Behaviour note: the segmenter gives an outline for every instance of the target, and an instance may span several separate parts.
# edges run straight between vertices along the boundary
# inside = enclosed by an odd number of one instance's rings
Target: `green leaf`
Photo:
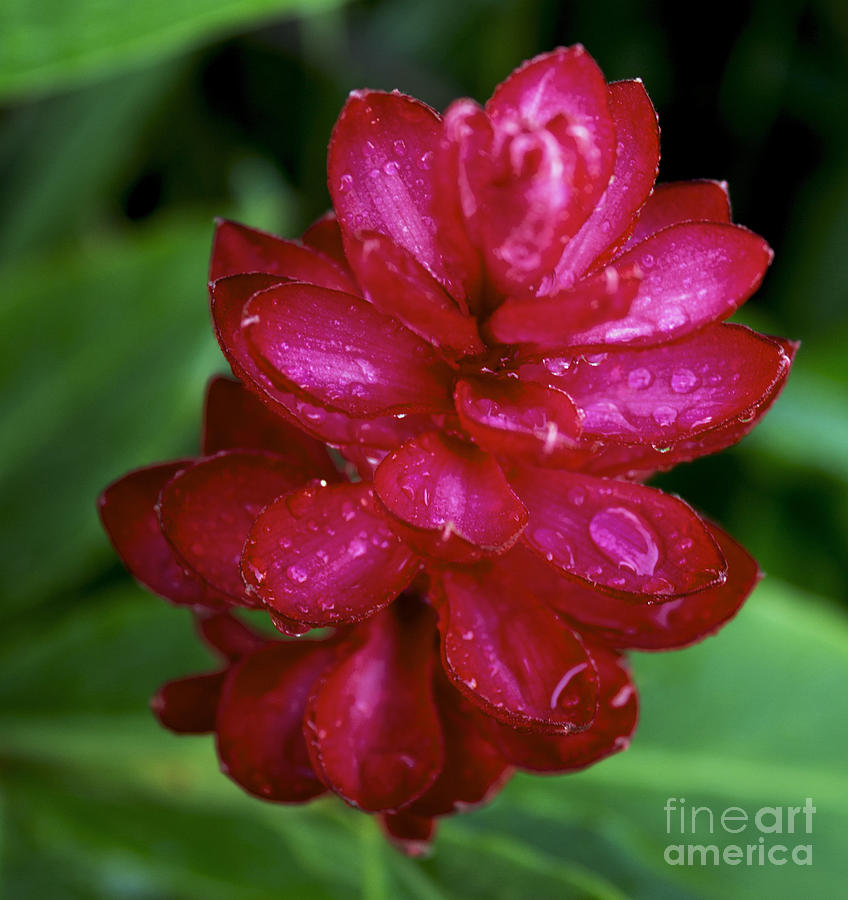
[[[0,270],[0,290],[5,301],[0,311],[0,421],[0,490],[4,511],[0,527],[0,595],[7,598],[6,613],[68,590],[113,557],[97,521],[95,498],[108,482],[132,467],[196,449],[203,386],[209,374],[224,367],[209,324],[205,286],[212,217],[149,227],[125,237],[104,237],[60,253],[20,259]]]
[[[71,87],[93,78],[175,55],[230,31],[244,29],[277,16],[312,13],[338,6],[341,0],[204,0],[146,0],[140,3],[126,3],[119,0],[7,0],[0,7],[0,97]]]
[[[539,898],[688,898],[840,896],[842,837],[848,827],[848,778],[843,767],[848,725],[844,686],[848,681],[848,626],[818,600],[767,580],[735,621],[718,636],[679,654],[639,655],[634,661],[643,704],[642,722],[630,750],[581,774],[556,778],[517,776],[491,806],[444,823],[431,860],[407,861],[378,839],[374,822],[328,798],[300,808],[280,807],[247,798],[218,772],[209,738],[179,738],[161,731],[141,707],[149,685],[205,665],[193,646],[186,615],[127,587],[101,594],[80,610],[66,610],[39,645],[35,622],[0,641],[0,663],[9,683],[0,696],[0,758],[11,803],[7,807],[13,855],[26,861],[33,854],[66,875],[68,897],[77,883],[94,885],[88,896],[129,896],[133,884],[143,897],[225,896],[239,877],[246,880],[238,896],[457,898],[484,896],[500,900]],[[669,796],[720,812],[733,805],[753,814],[763,806],[800,805],[810,796],[817,808],[812,835],[796,840],[813,844],[814,866],[668,866],[662,857],[666,845],[682,840],[668,833],[664,807]],[[697,844],[758,843],[753,825],[742,835],[698,833]],[[273,893],[279,863],[290,869],[299,893]],[[19,884],[35,884],[40,867],[6,866]],[[263,853],[270,872],[253,870]],[[132,883],[111,882],[123,871]]]

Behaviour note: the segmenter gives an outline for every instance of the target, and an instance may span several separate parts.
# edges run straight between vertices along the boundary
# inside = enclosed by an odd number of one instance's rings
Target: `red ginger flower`
[[[640,81],[606,84],[593,60],[579,46],[538,57],[507,78],[483,109],[461,100],[442,117],[411,97],[370,91],[352,93],[333,132],[327,165],[334,212],[313,225],[298,244],[223,221],[215,234],[210,285],[215,331],[234,373],[266,406],[227,381],[214,382],[208,403],[205,459],[135,472],[105,492],[104,520],[120,553],[139,579],[170,599],[208,609],[230,604],[267,609],[285,634],[334,625],[334,637],[253,648],[226,674],[168,689],[160,701],[166,723],[190,722],[193,705],[167,699],[208,693],[222,756],[236,780],[259,794],[292,801],[297,771],[365,809],[383,812],[398,838],[426,838],[432,817],[483,797],[509,764],[548,771],[585,764],[616,749],[632,728],[635,706],[616,649],[675,649],[711,633],[734,614],[757,580],[756,564],[736,543],[679,499],[639,483],[652,472],[721,449],[742,438],[774,400],[788,372],[795,345],[722,322],[757,288],[772,254],[761,238],[731,223],[726,188],[712,181],[653,186],[659,159],[655,112]],[[460,789],[473,760],[490,752],[455,723],[474,720],[495,761],[470,800]],[[341,480],[322,447],[302,432],[339,449],[364,480]],[[404,726],[414,719],[415,748],[393,744],[402,709]],[[443,667],[433,663],[434,627],[426,606],[435,608]],[[301,718],[306,722],[306,757],[299,741]]]

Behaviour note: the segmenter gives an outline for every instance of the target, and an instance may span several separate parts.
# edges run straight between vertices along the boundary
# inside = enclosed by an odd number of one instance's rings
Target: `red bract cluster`
[[[219,342],[239,383],[217,378],[208,390],[203,457],[138,470],[106,489],[101,506],[104,523],[128,568],[152,591],[195,608],[201,633],[227,662],[221,671],[168,683],[154,705],[162,723],[179,732],[215,731],[224,770],[250,793],[296,803],[329,789],[363,810],[380,814],[388,834],[410,851],[425,846],[436,818],[486,799],[514,768],[561,772],[583,767],[627,745],[636,717],[636,695],[620,650],[678,649],[712,633],[734,614],[757,581],[757,566],[741,547],[679,499],[642,483],[651,473],[732,445],[762,416],[785,382],[795,346],[722,321],[755,291],[772,256],[763,239],[732,223],[725,185],[706,181],[654,186],[659,156],[657,117],[640,81],[607,84],[587,52],[576,46],[531,60],[500,85],[484,108],[461,99],[442,116],[399,92],[354,91],[338,119],[329,148],[328,181],[334,209],[295,243],[226,221],[217,227],[211,267],[212,314]],[[285,639],[261,638],[235,617],[231,607],[267,610]]]

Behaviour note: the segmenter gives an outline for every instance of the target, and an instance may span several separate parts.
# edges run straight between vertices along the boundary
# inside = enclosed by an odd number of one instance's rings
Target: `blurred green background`
[[[693,26],[692,11],[678,2],[511,0],[143,0],[6,0],[0,8],[0,367],[0,596],[0,895],[12,898],[422,898],[828,898],[844,895],[848,796],[846,768],[848,653],[848,6],[843,0],[766,0],[711,6]],[[414,863],[387,849],[371,821],[329,801],[288,809],[248,799],[218,772],[209,738],[179,739],[158,729],[145,704],[159,682],[206,666],[185,614],[137,590],[118,564],[97,524],[93,498],[106,483],[133,466],[195,450],[203,383],[223,366],[207,320],[205,273],[214,214],[293,235],[327,206],[324,161],[328,133],[348,90],[357,87],[399,88],[442,108],[457,95],[484,97],[517,63],[539,51],[581,40],[611,79],[642,75],[664,126],[661,180],[704,176],[729,180],[736,219],[766,236],[778,253],[765,285],[741,317],[755,327],[804,341],[788,387],[765,423],[735,449],[657,479],[702,508],[748,545],[769,575],[738,619],[721,635],[687,652],[634,659],[643,695],[643,720],[632,749],[580,776],[516,779],[490,808],[444,825],[434,857]],[[714,809],[815,803],[813,866],[666,866],[666,797]]]

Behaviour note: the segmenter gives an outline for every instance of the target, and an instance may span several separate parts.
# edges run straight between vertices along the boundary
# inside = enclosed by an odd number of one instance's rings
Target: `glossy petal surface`
[[[725,319],[757,289],[772,258],[771,249],[760,237],[742,228],[727,224],[703,223],[685,223],[660,231],[615,259],[615,266],[637,266],[644,277],[627,316],[622,319],[581,332],[572,339],[575,345],[588,346],[617,344],[636,346],[672,341],[711,323]]]
[[[530,512],[530,521],[522,538],[557,570],[605,590],[657,599],[695,592],[723,581],[727,564],[701,520],[687,504],[654,488],[608,479],[599,479],[575,473],[524,468],[511,473],[510,482]]]
[[[552,388],[508,377],[500,378],[465,378],[456,383],[455,402],[461,425],[480,447],[494,454],[540,465],[569,461],[577,448],[577,439],[580,435],[582,418],[571,398],[565,393]]]
[[[223,771],[248,792],[262,798],[282,802],[303,802],[324,792],[325,788],[312,768],[303,734],[303,719],[306,702],[314,684],[334,658],[334,647],[326,642],[274,642],[247,657],[230,671],[222,693],[217,719],[217,748]]]
[[[287,279],[315,284],[334,290],[355,291],[355,286],[348,274],[331,259],[311,248],[226,220],[219,220],[215,233],[210,270],[210,282],[225,276],[254,272],[267,273]]]
[[[258,514],[277,497],[301,485],[301,476],[292,475],[287,461],[270,454],[252,451],[224,451],[219,454],[199,461],[178,473],[163,487],[159,500],[159,516],[163,531],[180,558],[206,583],[237,600],[248,601],[239,567],[243,545]]]
[[[396,413],[441,411],[449,408],[447,386],[449,371],[434,349],[392,318],[381,313],[365,300],[346,294],[294,283],[273,287],[253,295],[245,307],[241,323],[255,359],[277,386],[301,393],[307,400],[359,417]]]
[[[374,488],[379,498],[391,514],[414,528],[448,538],[453,534],[483,550],[498,550],[514,542],[526,523],[526,512],[508,484],[500,468],[490,455],[473,446],[436,432],[430,432],[401,446],[382,462],[375,473]]]
[[[441,581],[444,598],[439,614],[445,670],[459,689],[489,715],[505,723],[548,733],[560,733],[587,728],[595,714],[598,693],[597,674],[582,642],[572,629],[514,575],[513,570],[495,563],[484,563],[472,569],[445,571]]]
[[[495,739],[504,756],[514,765],[528,770],[546,772],[559,772],[579,770],[627,747],[638,717],[638,700],[635,686],[630,677],[629,668],[623,656],[598,645],[591,645],[589,649],[598,671],[600,686],[598,713],[589,728],[582,732],[561,736],[552,736],[523,733],[501,725],[495,732]]]
[[[368,484],[308,487],[273,503],[255,522],[245,545],[242,567],[243,576],[251,591],[278,614],[298,622],[320,625],[341,621],[355,621],[369,616],[392,601],[410,582],[419,565],[416,557],[390,529],[375,507],[373,492]]]
[[[422,607],[398,613],[394,607],[363,623],[357,634],[358,645],[349,649],[345,659],[327,673],[313,695],[307,712],[306,729],[313,764],[330,787],[346,801],[366,811],[396,810],[421,796],[436,780],[444,759],[443,743],[432,687],[434,629],[430,610]]]
[[[104,526],[117,552],[128,569],[137,580],[155,593],[178,604],[220,606],[226,599],[187,571],[162,533],[155,507],[160,491],[173,475],[191,463],[186,460],[146,467],[131,472],[108,487],[99,498],[99,513]]]

